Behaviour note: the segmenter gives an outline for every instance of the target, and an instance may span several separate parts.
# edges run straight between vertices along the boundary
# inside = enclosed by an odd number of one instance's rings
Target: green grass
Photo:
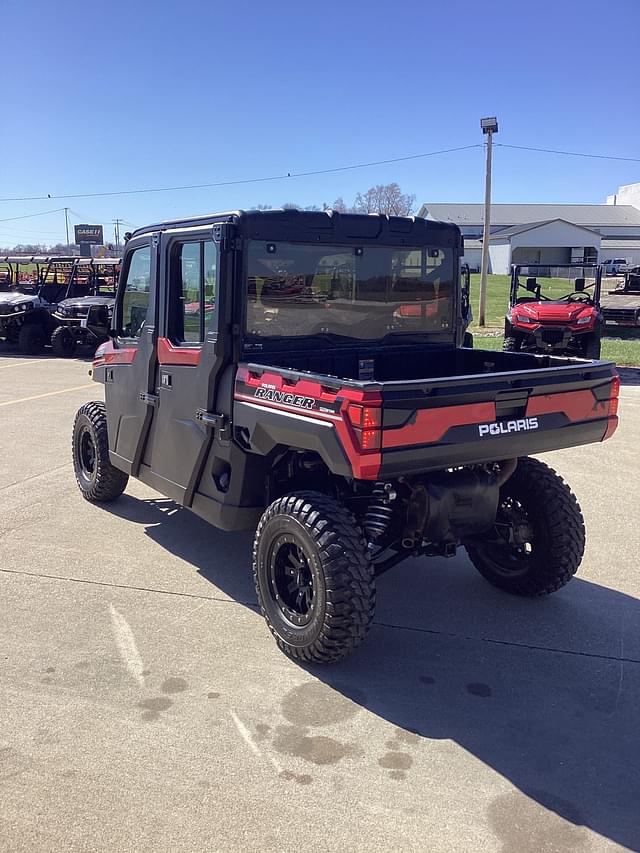
[[[606,337],[602,339],[601,359],[610,360],[621,365],[640,366],[640,335],[634,338],[625,336],[625,338],[619,337],[614,338]],[[498,350],[502,349],[503,336],[482,337],[476,332],[474,336],[474,349]]]
[[[509,306],[509,297],[510,277],[506,275],[488,275],[486,314],[486,325],[481,331],[477,324],[480,276],[474,273],[471,277],[471,302],[475,319],[469,330],[474,334],[474,346],[479,349],[497,350],[502,348],[503,334],[481,337],[482,333],[504,331],[504,318]],[[640,365],[640,330],[624,329],[617,329],[602,339],[601,357],[606,360],[612,360],[618,364],[635,366]],[[545,279],[544,293],[550,296],[562,296],[570,290],[565,279]]]

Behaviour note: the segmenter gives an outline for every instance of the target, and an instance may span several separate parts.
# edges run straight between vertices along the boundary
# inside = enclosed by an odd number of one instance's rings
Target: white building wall
[[[489,248],[489,272],[493,274],[501,274],[506,275],[510,273],[511,255],[511,244],[507,238],[503,241],[492,241]]]
[[[601,263],[606,260],[616,258],[624,258],[629,266],[636,266],[640,265],[640,248],[636,242],[634,242],[634,248],[624,247],[617,243],[615,248],[601,247],[597,260]]]
[[[468,264],[471,271],[480,270],[481,262],[482,250],[477,248],[465,248],[465,252],[460,262]]]
[[[600,236],[593,232],[582,229],[569,223],[557,221],[513,235],[511,239],[512,248],[523,247],[568,247],[591,246],[600,249]]]
[[[620,186],[616,194],[607,196],[606,205],[632,205],[640,210],[640,183],[633,184],[625,185]]]

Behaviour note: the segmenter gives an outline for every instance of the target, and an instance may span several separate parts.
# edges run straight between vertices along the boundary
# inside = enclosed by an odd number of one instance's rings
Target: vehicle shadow
[[[640,385],[640,368],[634,367],[628,367],[618,366],[617,369],[622,385],[629,385],[633,386]]]
[[[1,358],[16,359],[23,361],[31,361],[54,360],[63,362],[72,361],[92,362],[94,354],[94,350],[89,346],[79,346],[73,356],[68,358],[59,357],[55,355],[50,347],[46,347],[42,352],[34,355],[30,355],[20,352],[17,346],[0,340],[0,354]]]
[[[399,732],[391,753],[378,761],[394,780],[411,783],[411,766],[421,750],[437,750],[438,741],[452,740],[514,785],[513,792],[486,798],[486,819],[506,850],[533,851],[588,846],[583,826],[630,849],[640,851],[640,602],[632,597],[579,578],[552,597],[539,600],[515,599],[493,589],[478,575],[464,556],[448,560],[410,560],[379,579],[377,617],[368,639],[349,659],[331,666],[301,667],[340,694],[396,726]],[[168,551],[191,564],[202,577],[241,604],[257,607],[250,572],[251,535],[219,532],[168,499],[139,500],[126,495],[108,508],[112,513],[144,526],[146,534]],[[459,798],[451,807],[462,810],[477,771],[471,768],[469,779],[456,782],[455,773],[435,753],[434,769],[446,775],[447,788],[458,786]]]

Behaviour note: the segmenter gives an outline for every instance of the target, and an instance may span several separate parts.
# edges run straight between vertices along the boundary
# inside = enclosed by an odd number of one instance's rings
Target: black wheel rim
[[[90,480],[93,476],[95,472],[96,462],[96,449],[93,437],[89,429],[85,428],[80,435],[79,444],[79,460],[83,475]]]
[[[277,538],[270,549],[268,564],[270,592],[283,617],[291,624],[297,627],[304,627],[312,620],[315,599],[314,578],[307,556],[302,545],[289,535],[284,535]]]
[[[512,497],[508,497],[500,502],[496,522],[496,537],[493,541],[485,543],[478,549],[486,561],[490,563],[494,572],[503,577],[512,578],[527,574],[531,568],[536,556],[534,524],[524,505]]]

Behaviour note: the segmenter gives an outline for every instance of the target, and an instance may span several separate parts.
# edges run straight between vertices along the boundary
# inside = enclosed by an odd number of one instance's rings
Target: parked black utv
[[[111,338],[96,350],[92,376],[103,386],[97,399],[80,407],[73,426],[72,458],[79,491],[88,502],[115,501],[133,476],[222,530],[255,530],[252,570],[259,606],[280,649],[306,664],[340,660],[364,639],[374,617],[376,577],[411,556],[453,556],[461,546],[484,578],[498,588],[518,596],[546,596],[568,583],[580,565],[585,545],[584,521],[576,498],[561,477],[532,454],[605,441],[616,431],[620,381],[612,363],[564,356],[472,349],[462,345],[470,316],[461,275],[462,236],[456,225],[422,219],[288,210],[225,213],[157,224],[136,231],[127,242],[118,287]],[[210,549],[211,568],[221,561],[214,542]],[[600,465],[594,452],[584,464]]]
[[[84,293],[65,299],[59,303],[53,315],[58,324],[51,337],[51,344],[55,355],[69,357],[74,355],[78,346],[86,345],[91,347],[94,351],[97,346],[107,340],[111,322],[120,263],[120,259],[78,259],[75,272],[76,290],[83,289]]]
[[[21,352],[27,355],[38,354],[49,343],[58,323],[54,316],[58,303],[74,292],[75,282],[75,264],[78,258],[66,258],[59,257],[48,259],[42,269],[38,268],[33,278],[27,281],[17,280],[16,285],[0,295],[0,338],[18,345]]]

